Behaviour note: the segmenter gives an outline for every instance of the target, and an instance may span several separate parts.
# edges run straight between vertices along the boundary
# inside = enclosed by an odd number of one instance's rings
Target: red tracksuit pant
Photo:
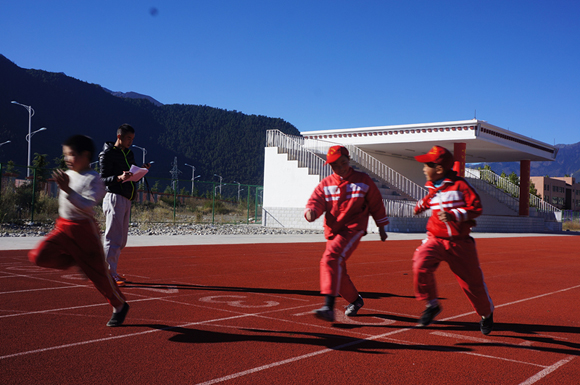
[[[494,309],[493,302],[489,296],[480,265],[474,239],[470,238],[463,240],[448,240],[434,237],[430,235],[416,250],[413,257],[414,288],[416,299],[421,300],[432,300],[438,298],[435,276],[434,273],[442,260],[447,262],[468,299],[477,313],[481,316],[488,316]]]
[[[347,273],[346,266],[346,261],[354,251],[358,245],[364,233],[363,230],[351,233],[345,233],[336,235],[332,240],[328,240],[326,244],[326,249],[320,262],[320,280],[321,294],[326,295],[341,296],[350,303],[354,302],[358,298],[359,294]]]
[[[42,267],[65,270],[77,264],[98,290],[108,301],[114,307],[118,308],[125,303],[125,298],[119,289],[116,283],[111,277],[105,259],[99,232],[96,224],[93,220],[71,221],[58,217],[55,229],[44,238],[37,247],[28,253],[28,257],[31,262]]]

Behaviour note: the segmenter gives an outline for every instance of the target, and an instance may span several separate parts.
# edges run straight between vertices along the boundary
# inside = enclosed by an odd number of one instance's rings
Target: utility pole
[[[174,190],[175,194],[177,194],[178,184],[178,179],[179,175],[181,172],[178,168],[178,164],[177,157],[175,157],[173,162],[172,165],[173,166],[170,172],[170,173],[172,177],[172,187]]]

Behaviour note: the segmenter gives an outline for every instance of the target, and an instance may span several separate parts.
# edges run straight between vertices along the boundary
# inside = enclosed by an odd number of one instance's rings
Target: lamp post
[[[28,160],[27,167],[28,165],[27,172],[27,177],[31,176],[30,175],[30,153],[31,149],[30,142],[28,138],[32,136],[31,129],[31,119],[35,112],[33,108],[30,106],[19,103],[15,101],[12,101],[11,103],[19,105],[27,109],[29,116],[28,133],[27,137],[28,145]]]
[[[186,163],[185,164],[185,165],[192,168],[191,186],[191,196],[195,195],[194,194],[194,181],[195,179],[200,177],[202,175],[199,175],[195,176],[195,166],[190,165]]]
[[[0,143],[0,148],[3,144],[4,145],[12,142],[9,140],[7,141],[6,141],[2,143]]]
[[[217,177],[218,177],[220,181],[219,187],[220,195],[221,197],[222,193],[222,178],[223,180],[222,176],[215,174],[213,175]]]
[[[233,182],[238,184],[238,202],[240,202],[240,196],[241,188],[241,184],[242,183],[238,182],[235,181]]]
[[[135,147],[141,150],[142,150],[143,154],[143,165],[145,165],[145,159],[147,152],[148,151],[144,148],[134,145],[131,146],[134,147]]]
[[[28,143],[28,160],[27,177],[31,176],[30,175],[30,169],[31,161],[30,163],[31,145],[31,139],[33,135],[41,131],[47,130],[47,128],[45,127],[43,127],[26,135],[26,139]]]
[[[143,154],[142,157],[143,163],[141,164],[145,165],[146,159],[147,150],[145,148],[135,145],[133,145],[131,146],[139,149],[142,150]],[[144,188],[144,180],[141,180],[140,185],[143,190]]]

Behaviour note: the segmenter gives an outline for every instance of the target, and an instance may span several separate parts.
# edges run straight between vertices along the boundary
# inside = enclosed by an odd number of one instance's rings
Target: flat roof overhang
[[[455,143],[466,143],[466,163],[496,162],[518,162],[522,160],[539,161],[554,161],[558,151],[556,147],[490,124],[480,120],[461,121],[357,128],[301,132],[301,135],[307,139],[314,139],[339,144],[349,144],[354,145],[369,153],[411,159],[417,155],[427,153],[432,146],[437,145],[445,147],[452,151]]]

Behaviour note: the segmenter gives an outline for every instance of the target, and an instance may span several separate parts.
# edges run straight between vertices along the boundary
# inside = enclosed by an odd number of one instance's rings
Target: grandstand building
[[[558,150],[553,146],[490,124],[485,121],[475,120],[302,132],[300,136],[289,136],[277,130],[268,131],[265,152],[263,211],[263,222],[265,226],[276,227],[322,229],[322,217],[312,223],[307,223],[303,216],[305,205],[314,188],[321,180],[332,172],[330,166],[324,166],[326,152],[330,146],[339,144],[348,148],[351,155],[351,164],[354,168],[367,173],[374,179],[382,194],[391,223],[388,232],[424,232],[429,212],[420,217],[412,216],[412,210],[416,201],[426,195],[425,180],[421,165],[414,160],[414,156],[425,153],[434,145],[441,145],[453,152],[455,159],[455,169],[475,187],[481,196],[484,211],[473,230],[483,232],[540,232],[561,230],[561,212],[559,208],[529,193],[530,165],[532,161],[554,161]],[[519,162],[522,182],[517,186],[490,171],[472,168],[468,165],[483,162]],[[371,219],[368,232],[376,232],[376,227]]]

